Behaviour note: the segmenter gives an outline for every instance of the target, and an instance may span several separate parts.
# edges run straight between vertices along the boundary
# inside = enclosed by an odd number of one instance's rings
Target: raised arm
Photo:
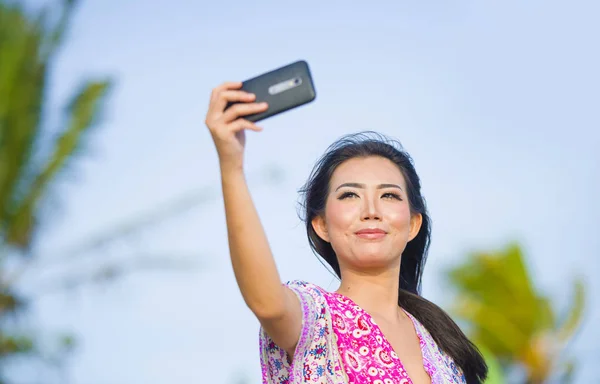
[[[238,285],[245,302],[275,343],[292,355],[299,338],[302,324],[302,314],[299,300],[293,292],[282,285],[268,241],[249,191],[243,169],[243,157],[245,142],[245,130],[262,131],[255,124],[242,118],[242,116],[264,111],[268,107],[254,102],[255,96],[240,90],[241,83],[224,83],[213,90],[206,118],[206,124],[214,141],[219,158],[231,261]],[[232,106],[224,112],[227,102],[243,102]]]

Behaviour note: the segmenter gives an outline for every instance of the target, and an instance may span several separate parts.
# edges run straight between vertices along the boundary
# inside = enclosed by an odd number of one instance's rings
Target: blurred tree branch
[[[184,194],[179,197],[158,206],[130,219],[118,222],[78,243],[53,255],[30,257],[24,260],[10,275],[6,276],[1,283],[10,286],[30,274],[71,264],[99,251],[109,249],[112,244],[127,242],[127,239],[134,237],[184,213],[220,198],[220,190],[215,186],[206,186]],[[283,178],[283,172],[278,166],[271,165],[250,176],[249,180],[254,180],[264,186],[279,184]],[[173,260],[173,264],[169,262],[172,256],[165,256],[161,263],[162,267],[168,269],[181,269],[183,260]],[[99,266],[99,271],[93,275],[110,275],[105,271],[112,270],[114,274],[119,274],[117,265]],[[153,268],[150,264],[144,266],[145,258],[139,257],[135,267],[140,269]],[[196,255],[188,260],[187,266],[191,268],[198,265],[193,261],[200,255]],[[152,261],[147,261],[156,265],[156,260]]]

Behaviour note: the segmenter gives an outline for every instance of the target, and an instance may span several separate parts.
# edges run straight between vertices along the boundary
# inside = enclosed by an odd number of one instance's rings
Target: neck
[[[404,317],[405,315],[400,309],[398,302],[399,290],[399,268],[393,268],[377,274],[367,274],[349,270],[343,270],[341,274],[341,284],[336,292],[349,298],[365,310],[372,315],[381,316],[387,319],[393,319],[399,316]]]

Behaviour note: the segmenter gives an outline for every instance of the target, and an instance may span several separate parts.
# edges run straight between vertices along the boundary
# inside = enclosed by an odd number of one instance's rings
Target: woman
[[[244,130],[261,131],[259,127],[242,116],[265,111],[269,106],[254,102],[255,96],[241,91],[241,82],[223,84],[213,90],[206,120],[218,152],[232,266],[244,300],[261,324],[260,347],[264,383],[416,383],[482,383],[486,376],[487,368],[482,356],[451,319],[440,308],[419,296],[420,282],[430,237],[430,222],[420,190],[420,182],[409,156],[391,142],[378,135],[361,135],[347,136],[333,145],[318,163],[303,190],[306,227],[311,248],[328,263],[342,281],[336,292],[330,292],[310,283],[299,281],[282,284],[265,234],[254,206],[244,177],[243,166]],[[241,102],[226,110],[227,102]]]

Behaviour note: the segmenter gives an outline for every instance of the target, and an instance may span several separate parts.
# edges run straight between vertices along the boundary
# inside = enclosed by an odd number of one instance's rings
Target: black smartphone
[[[245,91],[256,95],[255,102],[268,102],[268,109],[263,112],[241,117],[253,122],[256,122],[311,102],[316,98],[316,91],[313,83],[313,79],[307,61],[301,60],[276,69],[244,81],[241,89]],[[226,109],[235,104],[236,103],[228,103]]]

